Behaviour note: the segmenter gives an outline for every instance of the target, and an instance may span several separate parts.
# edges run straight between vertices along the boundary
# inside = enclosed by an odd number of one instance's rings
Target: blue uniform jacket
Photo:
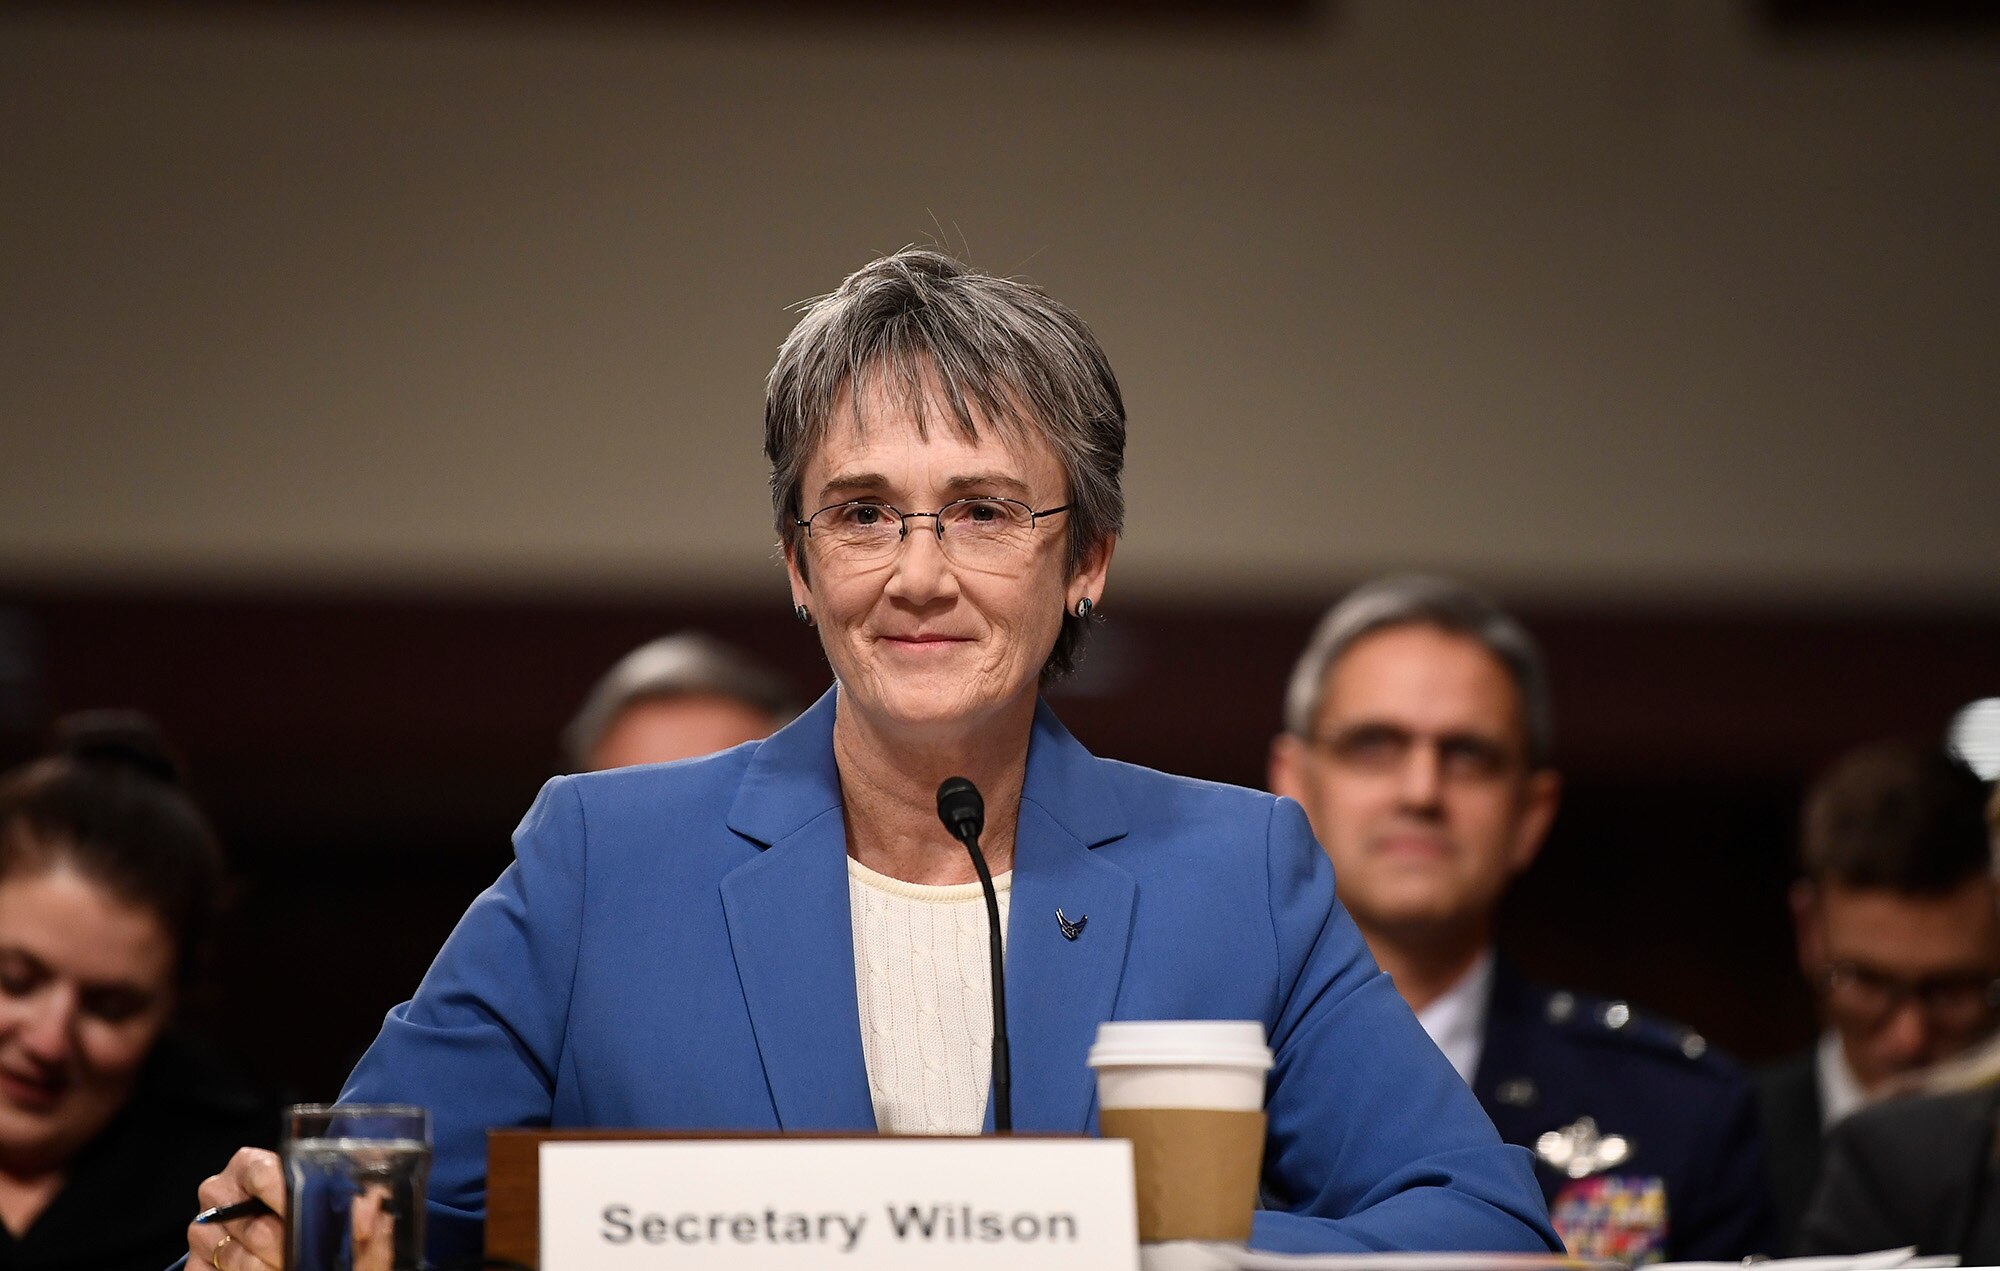
[[[1778,1254],[1754,1084],[1747,1073],[1688,1029],[1637,1013],[1626,1003],[1542,988],[1524,981],[1503,959],[1497,966],[1475,1090],[1505,1140],[1536,1150],[1550,1134],[1566,1139],[1538,1152],[1536,1168],[1558,1228],[1578,1256],[1663,1256],[1674,1261],[1735,1261],[1750,1254]],[[1576,1176],[1550,1162],[1567,1146],[1588,1148],[1585,1119],[1600,1139],[1622,1139],[1626,1154],[1602,1150],[1575,1166]]]
[[[698,760],[551,780],[518,829],[515,860],[470,907],[410,1001],[393,1009],[341,1098],[412,1102],[433,1109],[436,1141],[429,1196],[432,1257],[475,1252],[485,1203],[485,1129],[546,1126],[813,1131],[874,1129],[856,1005],[841,792],[830,745],[837,689],[772,738]],[[1525,1152],[1505,1144],[1373,962],[1335,895],[1331,870],[1297,804],[1241,789],[1182,779],[1090,756],[1043,705],[1034,722],[1016,838],[1006,980],[1017,1130],[1081,1134],[1096,1130],[1095,1083],[1084,1057],[1100,1020],[1161,1018],[1257,1019],[1266,1026],[1277,1059],[1267,1089],[1270,1128],[1256,1244],[1277,1250],[1559,1249]],[[1056,910],[1088,923],[1075,941],[1062,936]]]

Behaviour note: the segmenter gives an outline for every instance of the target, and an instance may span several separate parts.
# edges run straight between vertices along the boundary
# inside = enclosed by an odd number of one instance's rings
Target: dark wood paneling
[[[629,647],[664,631],[695,626],[736,642],[815,692],[829,680],[814,639],[775,602],[689,596],[586,599],[0,589],[0,759],[23,758],[55,712],[122,704],[151,711],[188,753],[197,792],[214,814],[247,884],[247,901],[224,927],[215,1006],[253,1065],[311,1095],[329,1096],[389,1005],[408,994],[461,909],[508,860],[508,833],[557,762],[555,735],[594,675]],[[2000,615],[1548,606],[1524,610],[1552,663],[1567,803],[1543,858],[1508,899],[1505,939],[1533,974],[1636,999],[1701,1026],[1746,1057],[1768,1057],[1807,1039],[1811,1019],[1791,962],[1782,893],[1790,872],[1793,809],[1805,776],[1844,746],[1882,734],[1935,732],[1964,701],[2000,691]],[[1055,695],[1066,722],[1096,752],[1194,776],[1259,785],[1289,666],[1318,613],[1306,605],[1191,603],[1113,605],[1081,675]]]

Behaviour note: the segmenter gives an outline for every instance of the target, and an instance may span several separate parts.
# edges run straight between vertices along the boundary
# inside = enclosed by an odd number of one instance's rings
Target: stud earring
[[[1088,597],[1084,597],[1077,602],[1075,609],[1075,615],[1080,619],[1088,619],[1094,608],[1093,601]]]
[[[798,622],[808,627],[813,626],[813,620],[810,610],[803,604],[797,604],[794,609],[794,615]]]

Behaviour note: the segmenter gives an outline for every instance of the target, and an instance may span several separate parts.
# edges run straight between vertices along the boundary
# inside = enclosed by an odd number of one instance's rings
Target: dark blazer
[[[1636,1012],[1625,1003],[1533,986],[1502,960],[1497,967],[1475,1092],[1505,1140],[1537,1151],[1546,1135],[1567,1136],[1571,1144],[1583,1143],[1585,1118],[1600,1137],[1619,1136],[1630,1150],[1624,1159],[1575,1177],[1550,1163],[1551,1152],[1537,1152],[1537,1174],[1559,1230],[1578,1255],[1637,1258],[1660,1252],[1670,1260],[1730,1261],[1776,1248],[1753,1085],[1744,1070],[1685,1028]]]
[[[1816,1050],[1810,1049],[1758,1071],[1756,1078],[1778,1230],[1777,1253],[1796,1251],[1799,1230],[1817,1183],[1821,1165],[1823,1133]]]
[[[1850,1254],[1915,1245],[1921,1255],[1957,1254],[1969,1266],[2000,1266],[2000,1172],[1994,1165],[1996,1115],[2000,1117],[2000,1086],[1967,1092],[1896,1099],[1861,1109],[1834,1126],[1827,1136],[1819,1183],[1804,1220],[1798,1245],[1801,1253]]]
[[[411,1101],[433,1109],[435,1150],[429,1197],[433,1259],[477,1251],[485,1200],[485,1130],[498,1125],[827,1131],[875,1128],[856,1001],[842,792],[831,746],[837,690],[769,739],[705,758],[552,780],[518,830],[515,861],[469,909],[410,1002],[394,1009],[342,1095],[350,1101]],[[1033,722],[1014,850],[1006,981],[1017,1130],[1083,1134],[1096,1130],[1095,1080],[1084,1059],[1099,1022],[1110,1019],[1241,1019],[1261,1022],[1277,1055],[1267,1091],[1269,1137],[1254,1242],[1273,1250],[1559,1249],[1525,1154],[1501,1140],[1373,960],[1335,894],[1331,869],[1298,804],[1256,792],[1178,778],[1090,756],[1043,706]],[[1069,940],[1058,923],[1058,909],[1088,928]]]

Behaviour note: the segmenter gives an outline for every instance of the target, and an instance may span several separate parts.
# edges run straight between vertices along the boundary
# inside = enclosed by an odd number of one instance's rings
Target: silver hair
[[[626,654],[594,684],[573,720],[562,731],[565,758],[578,770],[590,766],[592,754],[621,712],[636,703],[689,695],[711,695],[731,699],[771,716],[777,726],[789,721],[800,709],[792,691],[779,676],[754,662],[735,649],[702,633],[683,632],[656,639]]]
[[[1399,575],[1373,580],[1353,590],[1323,617],[1292,672],[1285,700],[1285,729],[1298,736],[1309,738],[1323,701],[1329,670],[1351,647],[1367,635],[1397,626],[1428,626],[1475,641],[1503,665],[1514,682],[1521,700],[1528,761],[1536,769],[1552,762],[1553,716],[1545,668],[1538,645],[1523,626],[1484,594],[1448,578],[1422,575]]]
[[[967,439],[978,440],[978,416],[1007,438],[1040,437],[1051,445],[1065,474],[1068,568],[1076,569],[1092,546],[1122,529],[1125,414],[1120,389],[1103,350],[1081,318],[1032,284],[982,274],[935,250],[909,248],[870,263],[844,280],[835,292],[811,302],[780,348],[766,385],[765,438],[776,527],[785,547],[795,547],[804,470],[825,439],[836,409],[851,401],[860,420],[859,386],[868,380],[914,419],[920,438],[930,426],[934,401],[943,401],[951,426]],[[1042,673],[1045,682],[1073,670],[1091,622],[1068,613]]]

